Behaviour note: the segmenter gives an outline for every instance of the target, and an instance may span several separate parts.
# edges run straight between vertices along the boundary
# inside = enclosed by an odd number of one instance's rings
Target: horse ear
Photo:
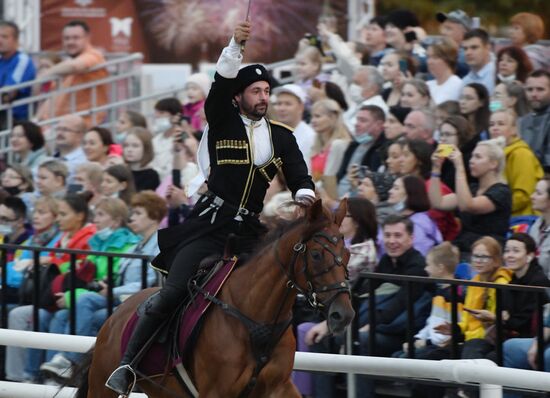
[[[317,199],[309,208],[308,215],[308,221],[312,222],[318,219],[322,216],[323,212],[323,208],[322,201],[321,199]]]
[[[339,207],[336,210],[334,214],[334,222],[339,226],[340,226],[347,213],[347,198],[345,198],[340,201]]]

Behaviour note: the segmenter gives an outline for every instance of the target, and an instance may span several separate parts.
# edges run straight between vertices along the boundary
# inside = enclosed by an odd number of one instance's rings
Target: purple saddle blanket
[[[169,337],[166,343],[153,342],[148,350],[142,357],[138,366],[138,371],[148,376],[153,376],[163,374],[169,360],[171,361],[169,369],[173,369],[182,359],[168,358],[169,350],[168,346],[171,342]],[[187,308],[180,318],[179,324],[178,348],[180,355],[186,350],[189,339],[198,323],[209,307],[211,303],[209,300],[205,299],[203,295],[197,294],[194,300]],[[237,257],[224,262],[224,263],[205,285],[203,289],[213,296],[217,296],[226,281],[237,263]],[[121,356],[125,351],[129,340],[139,318],[139,316],[136,311],[127,322],[121,337]]]

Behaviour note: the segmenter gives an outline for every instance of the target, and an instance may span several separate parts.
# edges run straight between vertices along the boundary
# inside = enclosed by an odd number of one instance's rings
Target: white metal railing
[[[27,107],[30,120],[41,103],[47,100],[51,100],[49,110],[53,117],[64,116],[54,114],[53,99],[60,95],[69,95],[69,112],[73,114],[76,110],[76,96],[78,92],[89,89],[91,97],[91,106],[89,114],[94,124],[102,122],[96,119],[99,112],[95,111],[97,104],[97,89],[103,86],[108,90],[109,102],[116,102],[120,97],[127,98],[139,96],[139,79],[141,75],[140,63],[143,59],[143,54],[136,53],[114,59],[88,69],[87,72],[105,70],[109,72],[109,76],[95,81],[62,88],[61,83],[64,77],[56,76],[48,77],[0,88],[0,97],[4,94],[23,89],[36,88],[46,83],[55,82],[55,88],[49,92],[30,96],[5,104],[0,104],[0,112],[6,112],[6,130],[11,130],[14,122],[13,111],[15,107],[22,106]],[[0,139],[0,150],[5,150],[6,144]],[[108,116],[113,117],[113,113]],[[111,113],[110,109],[106,110]]]
[[[437,361],[406,359],[309,353],[296,352],[294,369],[297,370],[346,373],[396,377],[414,379],[439,380],[464,384],[478,384],[480,388],[481,398],[494,398],[502,396],[502,386],[541,391],[550,391],[550,379],[548,373],[535,371],[499,367],[491,361],[483,359],[473,360],[447,360]],[[95,337],[64,335],[4,329],[0,329],[0,345],[17,346],[31,348],[79,352],[87,352],[95,343]],[[7,384],[0,381],[0,394]]]

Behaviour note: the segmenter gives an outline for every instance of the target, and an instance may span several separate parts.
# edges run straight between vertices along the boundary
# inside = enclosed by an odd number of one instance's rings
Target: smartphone
[[[402,73],[405,74],[408,72],[408,63],[406,59],[400,59],[399,62],[399,68]]]
[[[475,314],[476,314],[480,311],[477,310],[474,310],[469,308],[463,307],[463,310],[470,313]]]
[[[409,31],[404,34],[406,42],[408,42],[409,43],[417,40],[417,36],[415,31]]]
[[[360,165],[358,169],[358,176],[360,179],[364,179],[368,174],[370,171],[369,167],[364,165]]]
[[[439,144],[437,148],[437,154],[441,157],[446,158],[452,153],[454,149],[452,145],[448,144]]]
[[[82,192],[84,188],[83,185],[79,184],[69,184],[67,187],[67,193],[78,193]]]

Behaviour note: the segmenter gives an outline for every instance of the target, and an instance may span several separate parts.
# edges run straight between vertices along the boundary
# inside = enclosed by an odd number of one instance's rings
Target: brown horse
[[[334,332],[342,332],[354,316],[349,294],[349,286],[346,280],[349,255],[340,232],[339,227],[347,212],[347,204],[344,200],[334,214],[324,207],[319,200],[307,210],[305,216],[291,223],[275,237],[261,248],[242,266],[236,268],[222,288],[219,297],[222,301],[236,308],[248,318],[259,323],[270,324],[291,320],[292,307],[298,292],[304,293],[311,304],[322,308],[328,320],[329,329]],[[292,330],[286,323],[253,387],[249,383],[258,365],[251,350],[251,339],[248,328],[236,317],[231,316],[218,305],[212,304],[209,309],[192,351],[184,360],[184,365],[202,398],[239,397],[249,385],[249,397],[301,397],[291,380],[295,349],[295,341]],[[109,375],[119,364],[121,335],[126,323],[141,302],[152,293],[154,289],[147,289],[126,300],[105,323],[98,334],[86,385],[80,387],[78,397],[100,398],[117,396],[103,385]],[[137,384],[150,397],[187,397],[185,390],[171,373],[152,381],[141,381]]]

